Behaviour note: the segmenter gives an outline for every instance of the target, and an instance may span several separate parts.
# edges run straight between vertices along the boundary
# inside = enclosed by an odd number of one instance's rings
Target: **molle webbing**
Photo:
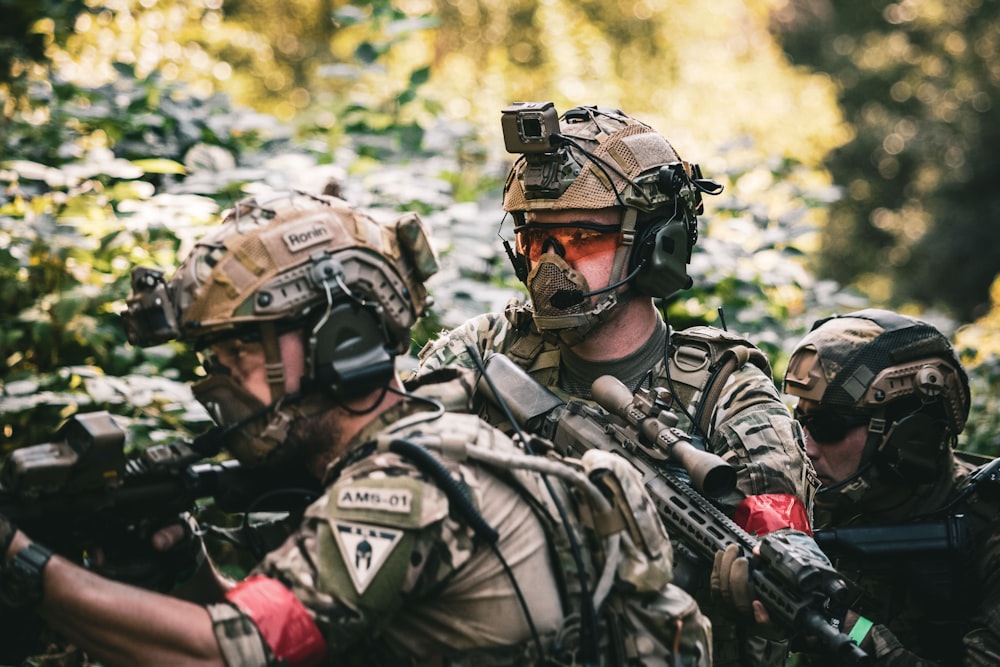
[[[548,648],[557,644],[572,656],[580,645],[571,646],[564,643],[571,637],[579,640],[579,632],[569,632],[566,623],[578,623],[581,615],[581,590],[579,574],[566,531],[573,530],[588,556],[586,536],[582,534],[582,525],[561,527],[561,521],[556,511],[526,488],[515,471],[494,466],[485,461],[477,461],[477,465],[482,465],[508,484],[521,497],[537,516],[544,531],[564,615],[564,626],[561,639],[552,634],[543,638]],[[479,665],[509,665],[536,664],[537,652],[533,642],[530,638],[516,645],[499,649],[495,652],[479,650],[448,656],[435,656],[412,664],[480,667]],[[378,451],[373,441],[352,450],[350,457],[350,465]],[[573,507],[576,502],[560,483],[550,485],[564,507]],[[424,450],[425,456],[440,460],[448,457],[448,451],[432,445],[412,445]],[[591,557],[585,560],[585,567],[590,564],[591,570],[583,575],[589,582],[595,579]],[[549,655],[544,664],[576,664],[571,660],[564,663],[556,656]],[[404,450],[395,453],[405,457],[423,471],[425,465],[408,455]],[[407,436],[405,428],[395,437],[404,442]],[[425,435],[430,426],[426,421],[419,425]],[[440,488],[440,481],[436,475],[427,476]],[[599,640],[600,647],[604,648],[604,642]]]
[[[680,394],[674,398],[687,406],[698,394],[702,394],[693,426],[700,428],[702,433],[707,434],[716,403],[723,390],[730,375],[748,362],[758,367],[767,377],[771,377],[770,363],[764,353],[742,337],[726,331],[704,326],[698,326],[671,333],[671,352],[668,371],[673,383],[683,385]]]

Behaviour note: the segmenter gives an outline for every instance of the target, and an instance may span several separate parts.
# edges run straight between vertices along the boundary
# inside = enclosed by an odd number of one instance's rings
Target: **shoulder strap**
[[[677,398],[687,403],[696,395],[701,395],[696,413],[693,417],[692,428],[707,434],[715,406],[730,375],[748,362],[758,367],[766,376],[771,377],[770,363],[762,351],[742,336],[723,330],[705,326],[698,326],[671,333],[671,352],[667,371],[673,381],[681,383],[690,389],[691,395]]]

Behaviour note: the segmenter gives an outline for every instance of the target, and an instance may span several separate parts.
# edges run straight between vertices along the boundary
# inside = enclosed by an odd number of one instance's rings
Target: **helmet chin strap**
[[[285,369],[282,361],[278,334],[274,321],[265,321],[260,323],[261,340],[264,350],[266,379],[268,383],[272,400],[277,402],[285,395]]]
[[[820,488],[817,492],[817,499],[831,501],[835,494],[843,495],[852,503],[859,502],[872,486],[871,481],[865,477],[876,464],[887,437],[885,411],[881,410],[874,415],[872,421],[868,428],[866,440],[862,455],[862,459],[856,471],[841,481],[831,485]],[[874,431],[872,425],[877,425]]]
[[[857,480],[870,470],[874,462],[870,460],[865,463],[861,464],[856,471],[843,480],[834,484],[820,488],[817,492],[817,497],[821,494],[830,494],[838,492],[852,486],[856,480]],[[867,489],[867,483],[863,486]],[[852,495],[850,492],[848,495]]]

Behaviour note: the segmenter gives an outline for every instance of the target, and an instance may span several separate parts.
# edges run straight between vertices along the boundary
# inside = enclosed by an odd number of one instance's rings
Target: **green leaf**
[[[410,76],[410,82],[411,86],[418,86],[428,82],[430,75],[430,67],[424,67],[413,71]]]
[[[186,173],[185,167],[180,163],[173,160],[162,158],[148,158],[132,160],[132,164],[142,169],[145,173],[158,174],[176,174],[178,175]]]
[[[381,55],[378,49],[370,42],[367,41],[360,44],[355,50],[354,54],[357,59],[366,64],[372,64]]]

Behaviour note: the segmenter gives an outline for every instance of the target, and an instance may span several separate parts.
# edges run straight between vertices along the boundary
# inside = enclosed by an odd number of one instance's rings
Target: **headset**
[[[311,280],[326,294],[326,307],[313,326],[307,342],[310,359],[309,380],[318,388],[331,393],[339,399],[365,395],[388,384],[395,373],[395,357],[401,345],[386,325],[383,308],[378,302],[350,289],[345,280],[345,265],[330,255],[317,257],[310,271]],[[364,277],[367,263],[354,259],[359,274]]]

